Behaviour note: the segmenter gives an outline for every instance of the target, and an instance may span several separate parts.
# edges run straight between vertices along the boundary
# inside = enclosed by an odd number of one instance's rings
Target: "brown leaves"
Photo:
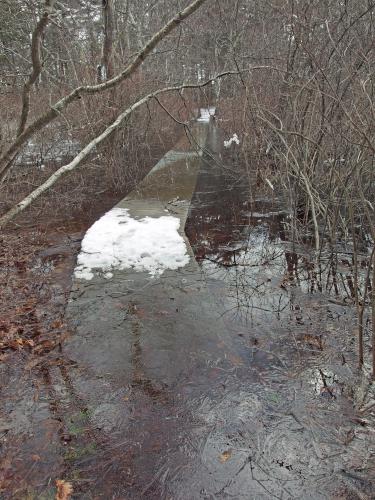
[[[221,463],[225,463],[226,462],[231,458],[232,454],[232,450],[230,449],[225,451],[220,455],[219,459]]]
[[[322,351],[324,347],[324,344],[323,339],[321,334],[319,335],[315,335],[307,333],[305,333],[301,339],[311,347]]]
[[[14,277],[14,272],[9,275],[15,280],[9,283],[7,293],[0,310],[0,353],[8,350],[19,351],[29,351],[33,354],[41,355],[52,350],[59,344],[66,335],[66,326],[60,316],[56,316],[56,310],[47,303],[45,295],[39,295],[46,290],[45,283],[33,282],[34,276],[31,269],[29,269],[28,283],[19,282]],[[42,281],[43,276],[39,277]]]
[[[69,500],[73,492],[73,488],[71,484],[71,483],[68,482],[63,480],[56,480],[57,493],[56,494],[55,500]]]
[[[60,319],[56,319],[58,320],[53,321],[51,325],[52,328],[55,329],[62,329],[64,326],[64,324],[62,320]]]
[[[31,316],[27,317],[20,311],[29,311],[28,304],[25,308],[18,307],[15,311],[14,317],[0,318],[0,351],[5,351],[9,349],[18,351],[28,349],[34,354],[43,354],[52,350],[65,339],[68,334],[66,331],[66,325],[59,319],[53,321],[49,326],[46,320],[46,325],[41,324],[39,320],[35,318],[35,311]]]
[[[34,342],[32,338],[39,332],[38,328],[36,312],[36,300],[29,299],[27,300],[23,300],[17,307],[9,308],[7,314],[3,314],[0,318],[0,350],[10,349],[17,350],[34,347]]]
[[[0,235],[0,279],[2,286],[2,299],[0,305],[0,361],[4,362],[12,351],[20,351],[38,356],[48,353],[58,345],[66,334],[67,327],[61,319],[62,313],[61,301],[54,302],[55,293],[60,291],[60,283],[56,290],[56,283],[51,280],[51,272],[46,273],[37,256],[41,249],[48,245],[48,241],[38,233],[25,231],[21,233],[9,233],[5,236]]]

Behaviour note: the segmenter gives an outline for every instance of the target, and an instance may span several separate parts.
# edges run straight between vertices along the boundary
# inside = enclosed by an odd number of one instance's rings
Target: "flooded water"
[[[330,310],[322,294],[307,294],[303,287],[295,286],[296,262],[300,259],[285,240],[284,223],[287,219],[282,200],[265,198],[264,192],[250,200],[248,179],[222,153],[223,139],[218,129],[210,126],[203,159],[179,158],[156,170],[138,191],[120,204],[137,216],[158,216],[168,211],[186,220],[186,233],[192,249],[190,263],[182,269],[152,279],[145,273],[121,273],[104,286],[99,282],[77,287],[69,314],[78,319],[76,335],[64,348],[74,366],[72,382],[88,410],[88,420],[104,440],[102,454],[93,453],[86,458],[88,477],[95,476],[95,488],[103,497],[120,498],[125,493],[128,498],[171,498],[175,499],[228,498],[327,498],[327,489],[333,492],[342,487],[341,476],[332,484],[333,465],[327,459],[341,447],[337,430],[346,425],[352,407],[343,396],[350,371],[339,356],[332,360],[326,331],[335,332],[339,327],[352,328],[352,317],[345,318],[345,311]],[[330,425],[322,431],[326,411],[330,412]],[[327,391],[319,389],[332,385],[336,387]],[[80,469],[83,463],[78,460],[74,465]]]
[[[324,293],[332,298],[332,302],[351,303],[355,294],[353,272],[352,247],[343,245],[331,252],[325,248],[317,260],[310,246],[296,243],[289,239],[291,218],[286,201],[273,193],[262,192],[254,194],[249,184],[255,185],[257,181],[241,169],[231,155],[223,155],[223,139],[218,129],[212,129],[210,139],[215,146],[203,158],[185,229],[205,278],[211,285],[226,284],[225,293],[230,305],[229,316],[242,317],[244,322],[263,311],[263,321],[275,317],[280,320],[293,299],[293,294],[285,292],[286,287],[294,287],[296,291],[311,295]],[[359,256],[359,268],[366,269],[369,262],[369,254],[365,252]],[[359,277],[359,286],[363,288],[366,274],[363,270]]]
[[[49,467],[74,486],[75,498],[192,500],[233,498],[238,499],[313,499],[356,498],[357,490],[370,499],[374,459],[366,450],[375,443],[366,428],[357,429],[350,386],[355,377],[349,363],[354,322],[346,304],[329,302],[307,252],[298,251],[286,240],[288,217],[283,199],[249,191],[249,177],[236,166],[235,149],[223,151],[223,138],[216,126],[205,124],[199,133],[202,140],[208,134],[202,159],[189,150],[166,159],[120,206],[129,210],[133,217],[159,217],[169,212],[186,224],[184,236],[190,259],[184,268],[166,271],[160,276],[152,277],[146,272],[116,271],[110,281],[99,275],[89,282],[75,281],[67,310],[74,332],[63,345],[59,362],[44,371],[44,385],[48,389],[34,411],[29,428],[38,429],[38,419],[44,423],[33,436],[40,445],[43,433],[47,452],[32,464],[33,474],[42,479],[33,488],[37,499],[52,492],[44,477]],[[35,455],[35,444],[31,439],[28,450]]]
[[[287,216],[282,201],[274,196],[269,198],[260,195],[254,198],[250,194],[249,182],[253,181],[234,163],[225,164],[221,154],[221,147],[223,140],[218,129],[213,129],[211,139],[219,148],[214,157],[212,152],[204,157],[190,207],[186,228],[186,232],[193,248],[194,254],[209,285],[214,288],[225,284],[223,294],[229,308],[227,312],[231,318],[243,319],[245,325],[247,316],[257,310],[279,314],[286,306],[287,295],[279,287],[275,298],[270,296],[270,283],[285,270],[285,261],[291,254],[286,244],[283,224]]]

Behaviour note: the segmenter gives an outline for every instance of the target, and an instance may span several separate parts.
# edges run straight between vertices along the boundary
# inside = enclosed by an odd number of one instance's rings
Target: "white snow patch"
[[[110,279],[114,270],[121,270],[132,268],[136,270],[149,272],[153,276],[160,275],[167,269],[177,269],[184,266],[189,262],[189,258],[183,237],[178,232],[180,221],[177,217],[169,216],[162,216],[157,218],[147,217],[137,220],[130,217],[127,209],[113,208],[90,227],[83,240],[75,271],[75,277],[80,279],[91,280],[94,276],[95,271],[103,273],[105,278]]]
[[[198,121],[203,122],[209,122],[211,117],[215,116],[216,110],[216,108],[214,107],[210,107],[208,108],[201,108],[200,111],[200,116],[198,119]]]
[[[233,135],[228,141],[224,140],[224,147],[227,148],[229,147],[234,143],[238,145],[240,144],[239,138],[238,137],[236,133],[233,134]]]

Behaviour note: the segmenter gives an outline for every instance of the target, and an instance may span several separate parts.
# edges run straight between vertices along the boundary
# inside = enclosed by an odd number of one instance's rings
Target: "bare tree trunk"
[[[360,302],[359,287],[358,257],[357,237],[355,231],[354,217],[352,200],[350,200],[349,205],[350,220],[353,243],[354,274],[354,291],[356,307],[357,311],[358,331],[358,361],[360,370],[363,366],[364,359],[363,340],[363,317],[365,300],[365,296],[362,298],[362,306]],[[366,289],[366,282],[365,284],[365,291]]]
[[[372,315],[372,377],[374,381],[375,379],[375,246],[374,246],[372,254],[372,264],[373,268],[372,279],[371,301]],[[371,260],[369,264],[371,267]]]
[[[113,51],[114,29],[113,6],[113,0],[102,0],[103,35],[102,56],[100,65],[98,69],[98,83],[106,81],[113,77]]]
[[[30,108],[30,93],[32,87],[40,75],[42,70],[41,51],[41,40],[46,27],[49,21],[51,12],[54,6],[55,0],[45,0],[44,11],[32,34],[31,47],[32,70],[30,75],[24,85],[22,96],[22,109],[17,134],[17,138],[24,132]]]

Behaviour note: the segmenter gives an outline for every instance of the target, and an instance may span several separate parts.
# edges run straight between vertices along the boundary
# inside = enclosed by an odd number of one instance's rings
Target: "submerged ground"
[[[213,123],[196,128],[191,143],[172,153],[118,206],[136,221],[149,217],[173,217],[180,222],[179,230],[186,247],[188,262],[152,275],[145,267],[93,273],[88,280],[79,272],[74,280],[65,316],[54,327],[56,342],[46,336],[51,345],[38,358],[20,354],[17,368],[2,358],[2,397],[4,402],[0,422],[3,458],[0,476],[3,498],[54,498],[56,478],[71,482],[74,490],[73,498],[163,499],[268,498],[296,499],[373,498],[375,441],[370,389],[361,392],[355,370],[355,320],[345,297],[345,261],[333,286],[324,264],[318,269],[306,248],[295,247],[286,238],[288,217],[282,197],[255,185],[251,171],[246,179],[236,169],[236,143],[223,148],[225,138]],[[50,262],[47,249],[40,252],[38,261],[45,274],[53,277],[56,294],[64,304],[66,269],[72,271],[74,253],[70,244],[59,260]],[[203,156],[196,155],[199,144],[205,146]],[[80,234],[73,236],[73,245],[78,246]]]

